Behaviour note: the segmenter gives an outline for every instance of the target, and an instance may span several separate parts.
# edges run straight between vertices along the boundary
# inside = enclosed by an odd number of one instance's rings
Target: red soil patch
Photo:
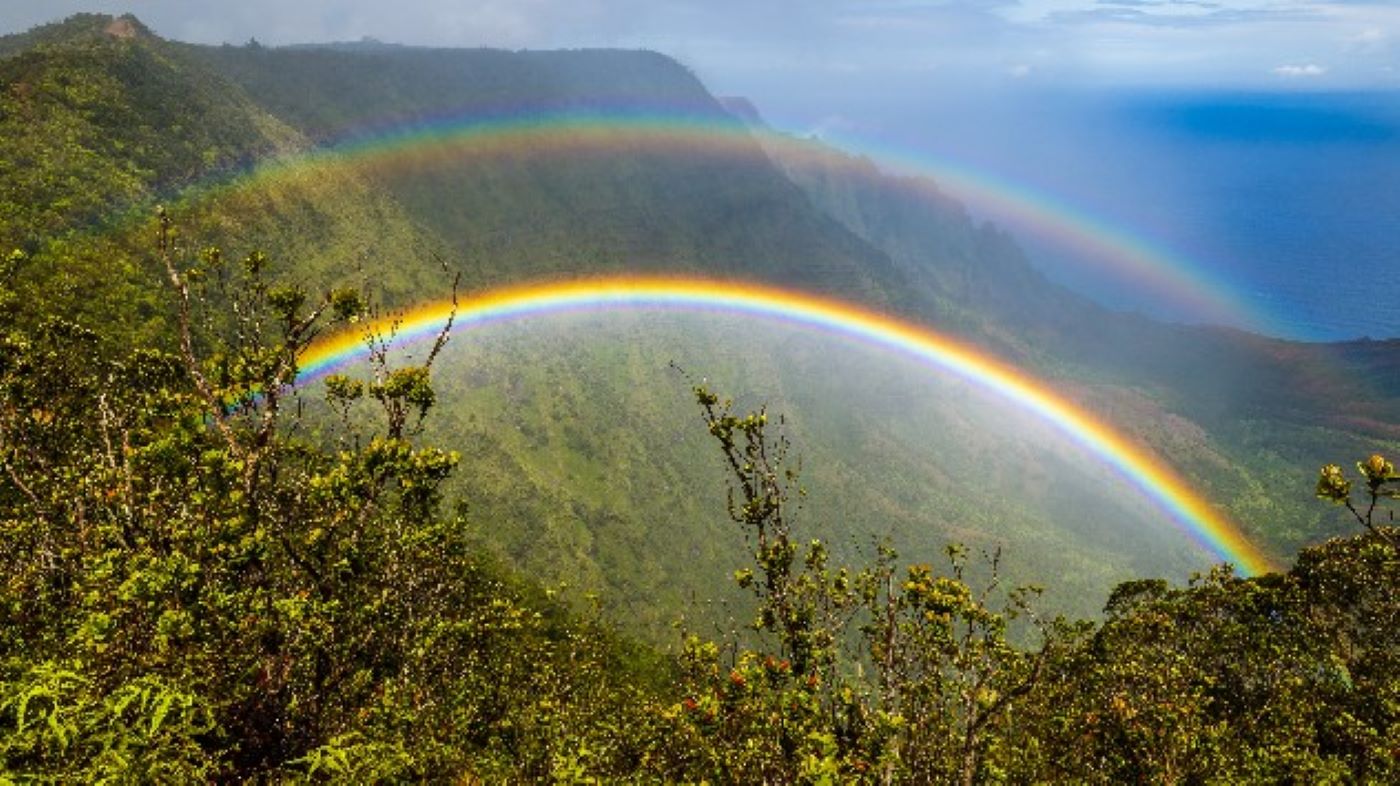
[[[139,32],[136,26],[129,19],[123,18],[114,18],[104,29],[104,33],[115,38],[124,39],[128,39],[135,38]]]

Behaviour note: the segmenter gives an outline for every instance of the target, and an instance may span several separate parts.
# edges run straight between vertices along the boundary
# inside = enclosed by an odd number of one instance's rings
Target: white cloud
[[[1400,0],[761,0],[346,0],[239,0],[0,0],[0,34],[86,8],[106,12],[133,11],[160,35],[206,43],[241,43],[254,37],[266,44],[358,39],[364,35],[396,43],[519,48],[614,46],[654,48],[676,57],[720,89],[745,94],[748,85],[807,79],[816,87],[836,74],[867,81],[864,90],[878,90],[889,80],[923,78],[936,85],[958,85],[993,77],[1064,83],[1183,84],[1261,86],[1280,78],[1322,77],[1338,85],[1394,84],[1383,69],[1400,65]],[[1280,51],[1296,59],[1279,65]]]
[[[1279,76],[1290,78],[1316,77],[1324,75],[1329,70],[1325,67],[1312,63],[1307,64],[1287,64],[1278,66],[1273,69],[1273,73]]]
[[[1389,37],[1385,30],[1378,28],[1368,28],[1350,37],[1347,42],[1350,51],[1365,54],[1383,52],[1389,43]]]

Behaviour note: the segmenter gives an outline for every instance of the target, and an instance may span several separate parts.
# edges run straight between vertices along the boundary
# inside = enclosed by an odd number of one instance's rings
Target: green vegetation
[[[345,171],[298,171],[270,181],[246,176],[255,169],[307,151],[311,147],[301,134],[261,110],[242,92],[174,44],[155,38],[131,18],[84,15],[5,41],[12,53],[0,59],[0,240],[0,249],[22,251],[18,318],[32,323],[58,312],[89,325],[101,325],[102,350],[119,351],[135,343],[157,343],[169,337],[172,326],[159,275],[141,264],[156,228],[151,218],[158,203],[168,203],[186,231],[208,243],[236,243],[274,248],[299,262],[292,275],[302,283],[326,286],[361,272],[390,303],[418,297],[436,281],[433,255],[442,245],[363,179]]]
[[[1108,599],[1104,624],[1040,620],[1033,612],[1034,587],[1010,591],[1000,610],[988,603],[998,580],[993,554],[991,578],[978,590],[964,579],[962,550],[950,547],[951,568],[941,575],[925,564],[895,571],[893,554],[883,549],[875,565],[859,570],[833,569],[820,540],[802,546],[790,525],[797,477],[785,464],[787,442],[769,436],[766,412],[737,416],[702,386],[695,392],[734,479],[729,513],[749,538],[755,567],[734,576],[759,599],[753,627],[774,637],[772,650],[738,654],[727,685],[716,689],[715,649],[693,645],[710,657],[711,693],[730,714],[737,703],[746,752],[764,751],[768,759],[722,760],[718,780],[908,779],[920,782],[1389,782],[1399,774],[1393,748],[1400,725],[1397,678],[1400,559],[1392,530],[1374,526],[1366,513],[1367,535],[1304,551],[1288,574],[1241,580],[1223,567],[1178,590],[1157,579],[1124,583]],[[1392,464],[1377,455],[1360,464],[1373,504],[1397,478]],[[1007,642],[1006,624],[1028,613],[1041,640],[1028,650]],[[1335,467],[1324,468],[1318,495],[1352,506]],[[714,722],[716,704],[685,706]],[[859,630],[859,645],[847,651],[853,629]]]
[[[435,97],[580,101],[605,95],[715,109],[695,79],[659,55],[439,53],[376,47],[310,51],[188,47],[157,40],[132,19],[84,16],[0,44],[0,782],[354,781],[1013,782],[1396,782],[1400,726],[1400,561],[1391,520],[1395,394],[1392,344],[1317,348],[1104,315],[1044,286],[999,232],[974,227],[952,203],[899,203],[900,184],[872,175],[859,190],[817,161],[717,160],[656,154],[386,171],[337,167],[245,176],[381,113],[412,122],[433,114]],[[1066,459],[1026,445],[1000,446],[961,390],[857,400],[860,380],[889,392],[899,372],[853,356],[847,380],[813,375],[831,347],[796,334],[763,346],[746,326],[620,323],[624,335],[547,350],[539,336],[497,337],[501,351],[458,340],[410,358],[370,334],[370,362],[311,388],[289,388],[300,349],[327,330],[352,329],[397,304],[448,295],[441,251],[461,252],[465,285],[613,269],[682,269],[810,285],[921,317],[1066,380],[1104,417],[1147,438],[1296,562],[1287,573],[1245,579],[1218,568],[1181,585],[1141,578],[1117,586],[1097,620],[1058,617],[1057,592],[1100,606],[1086,587],[1154,573],[1147,563],[1102,564],[1122,547],[1131,505],[1091,493],[1098,477],[1047,468]],[[689,366],[737,381],[740,402],[773,401],[787,419],[729,404],[699,385],[700,427],[663,364],[669,347],[720,349]],[[1316,493],[1344,509],[1301,505],[1309,467],[1339,455],[1365,455],[1357,482],[1329,464]],[[1351,515],[1361,534],[1295,550]],[[679,643],[666,648],[657,629],[684,613]],[[935,566],[923,556],[947,540],[964,541]],[[1018,583],[1062,569],[1043,591]],[[803,446],[803,473],[790,458],[789,438]],[[1048,514],[1079,524],[1048,532]],[[1333,353],[1332,375],[1308,361]],[[346,77],[363,92],[327,88]]]
[[[691,632],[675,661],[624,640],[499,566],[467,539],[461,518],[441,512],[441,486],[460,458],[414,442],[413,434],[436,402],[429,376],[438,352],[408,367],[377,351],[367,380],[332,376],[325,393],[340,422],[320,427],[306,419],[291,380],[298,352],[325,322],[361,322],[368,301],[353,289],[319,296],[268,281],[261,253],[233,262],[214,249],[182,259],[162,218],[160,257],[177,313],[176,352],[140,349],[117,361],[93,361],[94,334],[57,316],[29,329],[14,320],[13,266],[6,267],[0,398],[0,560],[0,774],[34,780],[520,780],[600,778],[723,782],[1324,781],[1391,782],[1398,774],[1393,749],[1400,726],[1400,553],[1367,509],[1368,534],[1304,551],[1290,573],[1243,580],[1221,568],[1180,589],[1154,579],[1123,584],[1109,599],[1103,624],[1040,618],[1033,587],[1002,592],[996,558],[976,577],[958,547],[944,570],[920,563],[899,569],[894,551],[883,547],[872,564],[844,567],[797,526],[799,483],[786,439],[763,411],[739,416],[702,386],[695,393],[732,483],[728,514],[751,559],[733,578],[753,599],[749,633],[712,641]],[[212,302],[230,302],[237,316],[218,353],[201,355],[191,332]],[[1372,504],[1393,492],[1394,466],[1378,455],[1360,464]],[[1328,466],[1318,493],[1352,507],[1349,482]],[[1007,632],[1016,620],[1028,621],[1034,640],[1021,646]]]
[[[1041,279],[1002,231],[979,225],[927,183],[897,179],[817,145],[775,145],[763,134],[726,152],[645,149],[607,148],[573,156],[431,154],[308,164],[303,156],[322,142],[357,141],[393,129],[437,128],[443,118],[495,117],[506,107],[551,114],[610,108],[733,124],[694,76],[660,54],[628,52],[519,53],[356,46],[321,48],[197,47],[159,40],[131,19],[82,16],[2,42],[0,136],[21,153],[0,190],[0,247],[22,249],[19,301],[31,325],[56,312],[99,330],[100,353],[115,359],[135,344],[171,348],[172,316],[157,273],[142,264],[156,204],[165,204],[189,238],[203,244],[276,250],[286,282],[316,289],[359,280],[390,306],[437,297],[441,257],[462,273],[464,288],[624,271],[662,271],[759,280],[831,294],[925,322],[1023,365],[1150,445],[1240,522],[1251,538],[1282,557],[1333,532],[1333,523],[1304,497],[1272,493],[1279,485],[1307,483],[1306,469],[1329,456],[1396,451],[1397,391],[1359,381],[1391,379],[1389,346],[1309,347],[1203,330],[1172,328],[1105,312]],[[737,557],[692,489],[715,485],[674,425],[684,404],[662,369],[670,358],[711,373],[747,401],[770,400],[790,416],[812,462],[808,478],[828,514],[812,524],[842,557],[885,537],[906,554],[927,560],[948,539],[987,549],[999,542],[1030,544],[1007,554],[1002,568],[1018,582],[1058,577],[1043,600],[1054,610],[1084,616],[1114,583],[1136,574],[1183,576],[1204,565],[1182,559],[1173,545],[1133,542],[1119,515],[1138,518],[1118,501],[1106,516],[1059,472],[1016,478],[1015,468],[1040,441],[1009,448],[934,396],[879,399],[855,381],[823,380],[822,348],[731,338],[735,332],[637,331],[631,353],[610,351],[602,329],[595,341],[564,357],[546,341],[516,341],[510,357],[452,355],[439,369],[440,416],[429,421],[429,439],[471,454],[477,472],[456,475],[450,492],[472,501],[474,533],[527,573],[600,592],[606,609],[657,642],[675,610],[725,598],[707,590],[709,576]],[[651,511],[659,504],[669,511],[663,532]],[[501,518],[531,522],[531,527],[496,527]],[[715,610],[705,622],[725,625],[727,612]]]
[[[527,150],[485,154],[441,140],[415,151],[344,164],[384,190],[464,261],[467,287],[558,277],[594,276],[606,272],[666,272],[768,280],[912,312],[920,304],[905,301],[909,283],[885,256],[809,203],[802,191],[769,162],[757,140],[728,145],[724,153],[678,145],[666,150],[648,149],[619,128],[612,133],[615,144],[600,144],[570,155],[533,155]],[[190,55],[240,86],[252,100],[311,139],[351,144],[401,132],[450,131],[458,125],[484,121],[566,117],[572,114],[682,118],[699,126],[736,126],[734,121],[696,78],[673,60],[652,52],[601,50],[554,52],[335,47],[284,48],[189,47]]]
[[[461,259],[467,287],[613,272],[662,271],[760,280],[830,294],[914,319],[993,351],[1055,382],[1118,427],[1161,449],[1172,464],[1241,523],[1250,537],[1283,556],[1332,533],[1332,522],[1305,497],[1269,493],[1279,482],[1306,483],[1307,468],[1330,456],[1400,450],[1400,390],[1392,384],[1397,342],[1328,346],[1275,341],[1231,331],[1170,325],[1108,311],[1043,279],[1004,231],[979,223],[933,183],[883,174],[873,165],[824,146],[756,131],[752,146],[734,146],[729,152],[628,150],[619,131],[619,147],[575,155],[477,154],[448,145],[346,166],[381,188]],[[391,129],[413,131],[514,112],[552,116],[578,110],[680,116],[716,126],[735,122],[690,73],[655,53],[605,51],[541,53],[344,46],[327,48],[191,47],[189,53],[237,84],[261,107],[312,139],[356,142]],[[890,526],[851,521],[856,528],[913,542],[928,524]],[[539,475],[531,455],[508,447],[501,459]],[[825,418],[788,405],[790,416],[809,422]],[[552,363],[542,354],[519,360],[524,367]],[[630,598],[635,590],[613,583],[612,596]],[[847,482],[840,496],[857,494],[861,482]],[[687,530],[704,531],[705,521],[691,517]],[[843,432],[851,425],[838,416],[828,425]],[[638,529],[645,520],[614,509]],[[926,540],[916,548],[933,553],[937,545]],[[636,407],[656,409],[656,400],[635,402]]]
[[[792,438],[801,444],[812,513],[804,519],[808,534],[828,542],[835,558],[855,561],[882,539],[911,559],[932,560],[951,539],[977,552],[1009,543],[1001,567],[1010,581],[1043,581],[1045,609],[1077,616],[1096,615],[1103,596],[1118,582],[1142,575],[1187,576],[1213,562],[1115,475],[1034,418],[1008,411],[998,398],[915,364],[828,335],[734,316],[645,312],[540,316],[522,323],[470,327],[444,349],[435,376],[440,407],[426,425],[425,438],[461,451],[474,468],[449,480],[450,493],[470,502],[469,527],[531,576],[599,593],[609,614],[654,642],[669,643],[671,618],[682,612],[698,627],[729,626],[743,595],[715,584],[744,554],[714,513],[723,505],[721,468],[695,458],[704,451],[683,386],[667,362],[702,372],[747,407],[763,402],[785,414]]]
[[[211,249],[194,262],[177,260],[168,233],[162,233],[162,254],[178,311],[176,353],[140,349],[115,362],[93,359],[97,336],[56,316],[30,330],[6,319],[0,375],[4,584],[0,592],[0,756],[6,772],[62,781],[244,779],[264,772],[377,779],[458,771],[531,773],[570,752],[580,733],[604,734],[633,688],[618,683],[630,650],[613,636],[579,620],[467,544],[457,518],[439,514],[439,485],[457,463],[457,455],[412,443],[414,424],[433,404],[426,365],[392,368],[383,359],[368,384],[341,378],[329,390],[337,407],[366,396],[381,416],[341,426],[331,448],[296,415],[295,357],[326,321],[357,321],[365,312],[358,292],[337,289],[321,298],[265,280],[261,253],[233,262]],[[228,291],[236,318],[216,353],[201,355],[192,334],[216,288]]]

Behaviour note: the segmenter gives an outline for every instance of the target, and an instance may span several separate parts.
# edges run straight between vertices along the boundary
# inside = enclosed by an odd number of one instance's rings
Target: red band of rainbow
[[[826,332],[906,356],[933,369],[952,374],[1000,396],[1047,423],[1108,466],[1167,516],[1173,525],[1214,558],[1234,564],[1243,574],[1256,575],[1276,569],[1273,561],[1147,447],[1123,435],[1033,377],[977,349],[926,328],[831,299],[754,284],[678,278],[629,277],[561,283],[555,282],[502,288],[478,294],[459,303],[453,329],[569,312],[651,308],[717,312],[763,318]],[[314,379],[365,356],[364,330],[350,330],[319,341],[302,354],[300,382]],[[414,307],[393,317],[396,344],[437,335],[454,309],[450,302],[433,302]]]

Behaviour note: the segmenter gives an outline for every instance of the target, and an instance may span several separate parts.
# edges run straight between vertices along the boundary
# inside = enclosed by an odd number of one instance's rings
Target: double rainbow
[[[832,334],[913,359],[930,368],[952,374],[1000,396],[1047,423],[1121,476],[1197,545],[1217,559],[1232,563],[1248,575],[1273,571],[1275,564],[1147,447],[1129,439],[1034,378],[977,349],[923,327],[831,299],[753,284],[696,279],[628,277],[563,283],[555,282],[495,289],[460,302],[455,313],[454,330],[567,312],[604,312],[625,309],[658,309],[723,313],[776,321]],[[300,359],[299,384],[315,379],[366,356],[365,330],[353,330],[327,337],[308,348]],[[455,310],[449,301],[418,305],[368,328],[382,332],[394,325],[394,342],[400,344],[437,335]]]

